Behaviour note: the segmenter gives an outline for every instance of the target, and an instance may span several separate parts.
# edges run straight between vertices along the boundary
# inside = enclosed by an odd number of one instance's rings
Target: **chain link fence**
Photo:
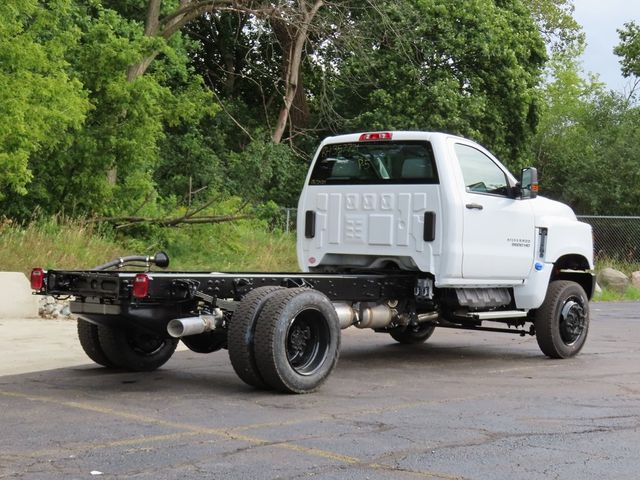
[[[297,212],[297,208],[283,207],[281,210],[281,214],[277,221],[276,227],[281,230],[287,233],[296,233]]]
[[[611,262],[623,264],[640,264],[640,216],[578,216],[578,219],[591,225],[593,230],[594,250],[595,262]]]
[[[611,262],[623,264],[640,264],[640,216],[594,216],[582,215],[577,218],[593,227],[594,255],[596,262]],[[297,208],[282,208],[277,227],[281,230],[290,233],[296,233]]]

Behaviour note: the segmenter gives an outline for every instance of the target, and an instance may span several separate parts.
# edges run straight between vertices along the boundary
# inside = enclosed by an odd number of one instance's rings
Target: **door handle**
[[[469,209],[473,209],[482,210],[483,208],[483,206],[479,204],[475,203],[468,203],[470,204],[466,204],[466,208]]]

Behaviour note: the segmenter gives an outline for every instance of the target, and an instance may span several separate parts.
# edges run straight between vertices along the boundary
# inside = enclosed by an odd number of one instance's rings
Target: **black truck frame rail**
[[[267,273],[169,272],[61,271],[51,270],[46,272],[41,293],[54,296],[98,297],[104,301],[113,304],[136,300],[133,290],[136,279],[149,282],[144,301],[177,301],[197,298],[213,301],[218,298],[239,300],[250,291],[261,286],[305,287],[320,290],[332,301],[346,300],[353,301],[374,301],[381,298],[407,298],[414,295],[417,281],[420,277],[416,272],[385,274],[375,274]]]
[[[385,299],[420,298],[425,280],[417,272],[371,273],[362,274],[280,273],[248,273],[125,271],[63,271],[51,270],[43,273],[42,287],[36,293],[60,297],[71,296],[70,308],[72,312],[95,323],[124,328],[131,323],[140,328],[158,333],[166,332],[167,324],[170,320],[210,312],[217,308],[232,313],[238,302],[249,292],[260,287],[273,286],[289,288],[308,288],[320,291],[332,301],[365,302],[375,302]]]

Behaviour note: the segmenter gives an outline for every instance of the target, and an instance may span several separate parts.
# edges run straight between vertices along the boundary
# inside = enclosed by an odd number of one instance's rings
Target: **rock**
[[[598,273],[597,277],[597,281],[602,287],[607,288],[620,293],[625,293],[630,283],[629,278],[624,273],[612,268],[608,267]]]
[[[41,297],[39,310],[38,311],[41,318],[73,318],[69,308],[69,300],[57,300],[53,297],[48,296],[46,297]]]
[[[636,271],[631,274],[631,282],[632,286],[637,287],[635,288],[640,288],[640,271]]]
[[[602,294],[602,289],[598,283],[596,281],[594,292],[597,296],[598,295]]]

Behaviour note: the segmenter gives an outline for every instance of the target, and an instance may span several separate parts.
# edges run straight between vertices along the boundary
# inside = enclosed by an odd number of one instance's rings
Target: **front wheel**
[[[536,338],[541,351],[546,355],[552,358],[568,358],[577,354],[583,347],[587,338],[589,323],[589,305],[587,296],[582,287],[573,281],[558,280],[550,283],[544,302],[535,315],[535,322]]]
[[[105,355],[114,365],[120,368],[132,371],[152,371],[160,367],[170,359],[176,349],[179,339],[168,337],[150,333],[136,329],[120,329],[104,326],[98,326],[100,344]]]

